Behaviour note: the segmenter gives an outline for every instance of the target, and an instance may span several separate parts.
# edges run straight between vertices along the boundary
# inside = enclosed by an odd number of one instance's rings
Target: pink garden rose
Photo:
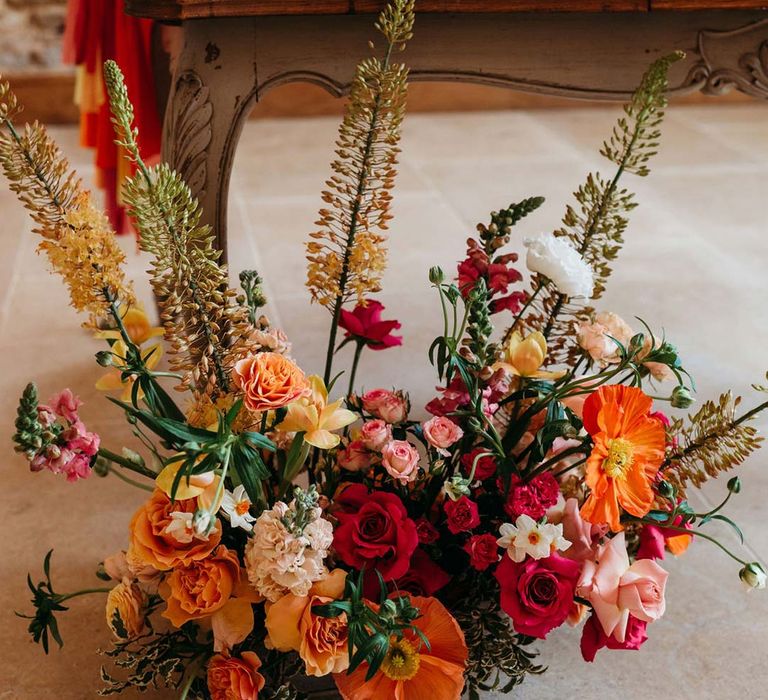
[[[371,466],[373,456],[369,451],[361,440],[353,440],[346,447],[338,451],[336,458],[340,467],[349,471],[355,472],[364,470]]]
[[[402,440],[393,440],[382,448],[382,464],[388,473],[394,478],[398,480],[402,483],[406,483],[416,478],[418,471],[419,454],[415,447],[409,442]]]
[[[648,559],[638,560],[630,565],[625,543],[624,533],[621,532],[599,550],[596,562],[589,560],[584,562],[582,573],[578,583],[578,595],[590,601],[606,636],[613,636],[620,644],[625,641],[630,614],[643,622],[652,622],[663,615],[665,608],[665,587],[668,574],[655,561]]]
[[[364,422],[361,428],[359,439],[364,444],[366,448],[372,451],[380,452],[386,444],[392,440],[392,429],[386,422],[380,419]]]
[[[511,617],[516,632],[542,639],[553,629],[560,626],[566,621],[573,605],[580,566],[574,561],[553,553],[548,557],[537,560],[529,558],[519,563],[514,563],[510,557],[504,556],[494,574],[499,583],[501,594],[500,601],[502,609]]]
[[[423,433],[425,438],[429,444],[443,454],[447,454],[446,449],[460,440],[463,435],[463,431],[455,422],[448,418],[443,416],[436,416],[422,424]]]
[[[364,410],[373,415],[391,424],[395,424],[403,422],[407,418],[408,410],[408,399],[400,393],[380,388],[371,390],[363,394],[361,398]]]

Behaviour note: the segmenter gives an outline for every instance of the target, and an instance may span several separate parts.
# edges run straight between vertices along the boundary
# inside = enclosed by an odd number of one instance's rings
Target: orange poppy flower
[[[426,647],[417,635],[406,633],[401,640],[392,640],[389,651],[379,671],[369,682],[364,681],[369,667],[364,663],[351,674],[336,674],[335,680],[340,693],[345,700],[459,700],[464,686],[464,670],[468,653],[463,633],[455,620],[441,603],[436,598],[411,596],[411,603],[421,611],[421,617],[413,623],[429,638],[430,648]]]
[[[640,518],[650,511],[654,496],[651,486],[664,458],[665,432],[662,422],[649,416],[653,401],[638,388],[619,385],[602,387],[588,397],[584,405],[583,415],[584,427],[592,437],[594,446],[586,466],[586,483],[592,492],[580,511],[584,519],[595,524],[607,523],[614,532],[622,530],[620,522],[620,508]]]

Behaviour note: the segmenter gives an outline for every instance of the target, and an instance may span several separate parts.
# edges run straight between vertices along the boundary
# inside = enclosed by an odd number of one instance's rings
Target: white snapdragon
[[[502,524],[500,528],[501,537],[497,540],[497,544],[502,548],[507,550],[508,555],[514,562],[522,562],[527,555],[534,559],[541,559],[549,556],[555,550],[563,551],[571,547],[571,542],[563,537],[563,528],[561,524],[539,523],[529,516],[524,514],[517,517],[516,524],[506,523]]]
[[[556,236],[550,233],[546,233],[533,238],[525,238],[523,242],[527,249],[526,265],[531,272],[542,274],[553,282],[559,292],[570,297],[584,297],[588,298],[592,296],[594,285],[594,277],[592,269],[566,238]]]

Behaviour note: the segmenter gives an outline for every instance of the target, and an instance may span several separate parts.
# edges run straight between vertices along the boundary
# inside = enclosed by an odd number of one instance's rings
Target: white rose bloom
[[[563,537],[563,528],[561,524],[555,525],[547,523],[540,524],[528,515],[523,514],[518,517],[515,524],[505,523],[501,525],[500,530],[502,537],[497,540],[497,544],[502,548],[507,550],[508,556],[515,562],[521,562],[528,556],[536,560],[548,557],[555,550],[567,550],[572,544]]]
[[[566,238],[547,233],[533,238],[525,238],[523,242],[528,249],[526,261],[526,265],[531,272],[540,273],[552,281],[560,292],[570,297],[583,297],[590,298],[593,292],[594,284],[593,270]]]

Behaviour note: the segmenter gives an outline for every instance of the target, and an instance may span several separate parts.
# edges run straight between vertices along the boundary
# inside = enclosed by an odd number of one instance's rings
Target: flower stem
[[[119,471],[112,466],[108,465],[109,473],[113,474],[118,478],[126,483],[142,490],[151,492],[155,489],[147,484],[143,484],[128,477],[124,475]]]
[[[79,596],[92,594],[99,593],[108,593],[113,589],[109,588],[92,588],[88,589],[85,589],[68,594],[58,597],[57,602],[62,602]]]
[[[365,343],[364,341],[358,340],[350,373],[350,380],[347,395],[351,395],[354,389],[354,384],[359,362]]]
[[[144,466],[139,465],[132,461],[105,448],[100,447],[98,451],[98,455],[108,461],[135,472],[141,475],[154,480],[157,475],[154,471]]]

